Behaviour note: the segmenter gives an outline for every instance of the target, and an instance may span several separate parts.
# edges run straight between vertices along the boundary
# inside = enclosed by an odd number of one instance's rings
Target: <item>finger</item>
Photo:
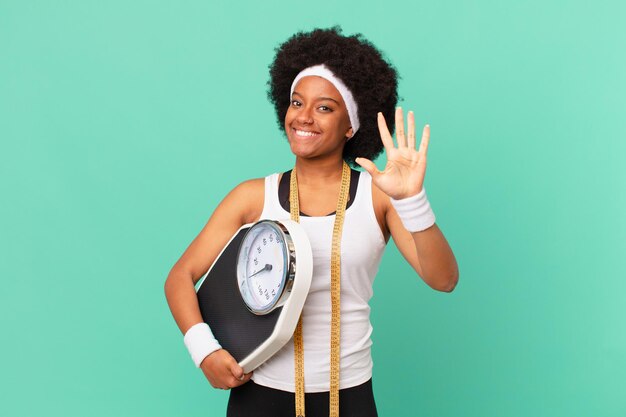
[[[380,174],[380,171],[379,171],[374,163],[368,159],[359,157],[355,159],[355,162],[365,169],[372,177],[374,177]]]
[[[231,377],[228,378],[226,384],[226,389],[230,389],[238,387],[240,384],[241,386],[241,380],[237,378],[235,378],[231,376]]]
[[[404,120],[403,111],[401,107],[396,108],[395,116],[396,136],[398,148],[407,146],[407,142],[405,134],[404,125]]]
[[[230,367],[231,372],[234,377],[238,380],[240,380],[244,378],[244,373],[243,369],[237,362],[233,360],[233,362]]]
[[[430,137],[430,127],[428,124],[424,126],[419,151],[421,153],[426,156],[428,148]]]
[[[235,388],[244,384],[248,382],[252,376],[252,372],[247,374],[246,374],[240,379],[234,379],[228,384],[228,388]]]
[[[407,146],[411,149],[415,149],[416,144],[415,127],[414,115],[413,111],[409,111],[408,114],[408,141]]]
[[[379,111],[378,116],[378,127],[382,142],[387,152],[394,149],[393,139],[389,131],[383,114]]]

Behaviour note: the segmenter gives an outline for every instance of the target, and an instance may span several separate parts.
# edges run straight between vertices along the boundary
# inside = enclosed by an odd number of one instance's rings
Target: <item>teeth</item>
[[[298,130],[296,129],[295,131],[297,135],[302,136],[309,136],[309,137],[317,135],[317,133],[304,131]]]

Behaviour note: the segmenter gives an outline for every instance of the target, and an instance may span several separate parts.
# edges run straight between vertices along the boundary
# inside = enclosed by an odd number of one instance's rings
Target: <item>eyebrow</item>
[[[340,103],[336,100],[332,98],[328,97],[321,97],[317,98],[318,102],[320,100],[329,100],[334,102],[339,105]],[[300,97],[304,97],[301,94],[294,90],[293,95],[299,95]]]

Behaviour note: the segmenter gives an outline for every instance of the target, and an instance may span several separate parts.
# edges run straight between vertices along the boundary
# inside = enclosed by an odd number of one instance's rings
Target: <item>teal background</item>
[[[385,254],[372,301],[374,384],[380,416],[626,416],[625,242],[626,62],[625,3],[617,1],[420,1],[402,2],[184,1],[0,1],[0,329],[0,416],[224,416],[228,393],[212,389],[190,360],[164,300],[163,284],[169,270],[227,192],[243,180],[291,168],[293,160],[264,94],[274,47],[298,30],[341,24],[347,34],[361,32],[387,54],[401,74],[402,107],[415,110],[418,124],[431,123],[432,135],[426,186],[440,225],[455,251],[461,270],[460,284],[451,295],[429,289],[410,269],[391,242]]]

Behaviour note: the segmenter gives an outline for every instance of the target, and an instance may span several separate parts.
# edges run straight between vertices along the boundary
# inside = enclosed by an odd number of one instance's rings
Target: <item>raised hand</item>
[[[419,193],[422,189],[424,181],[426,166],[426,158],[429,142],[430,128],[427,124],[423,129],[419,150],[415,150],[416,144],[414,115],[412,111],[408,111],[408,134],[405,134],[404,125],[404,118],[402,109],[397,107],[395,117],[397,148],[394,143],[382,113],[378,113],[378,127],[387,157],[387,163],[383,171],[378,170],[373,162],[365,158],[356,158],[356,162],[370,174],[375,185],[388,195],[396,200],[410,197]]]

